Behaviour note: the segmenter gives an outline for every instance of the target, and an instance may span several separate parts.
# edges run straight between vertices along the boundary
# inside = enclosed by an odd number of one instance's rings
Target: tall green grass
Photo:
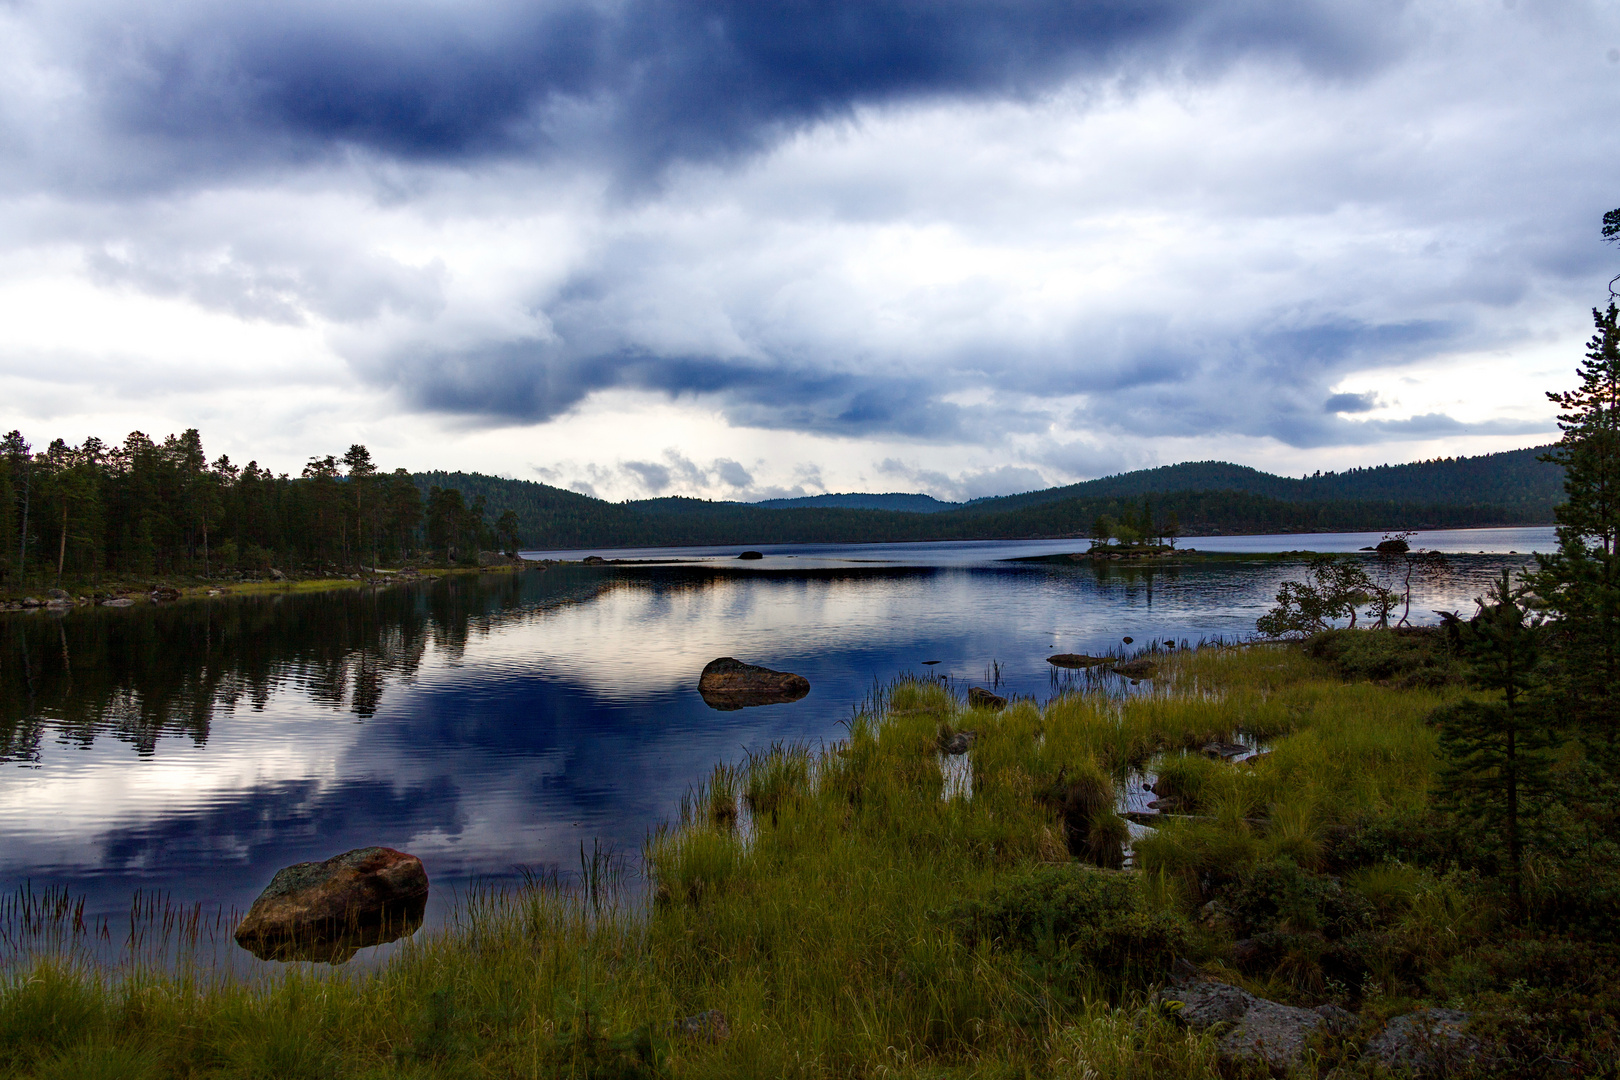
[[[0,982],[0,1074],[7,1076],[383,1077],[564,1076],[1215,1077],[1213,1042],[1184,1032],[1144,1005],[1171,952],[1214,961],[1210,935],[1196,926],[1200,874],[1215,861],[1244,866],[1283,854],[1306,865],[1318,857],[1325,829],[1367,814],[1395,814],[1423,805],[1434,749],[1421,717],[1440,700],[1434,693],[1344,684],[1295,649],[1260,647],[1175,652],[1151,683],[975,711],[939,682],[909,679],[884,688],[850,720],[847,738],[822,750],[781,744],[717,771],[684,801],[678,821],[649,838],[638,871],[597,854],[576,877],[473,892],[444,929],[421,933],[380,970],[360,977],[295,965],[261,977],[230,977],[199,966],[98,966],[65,952],[12,964]],[[1125,827],[1113,810],[1117,787],[1133,769],[1158,766],[1196,780],[1198,814],[1136,844],[1137,872],[1112,871]],[[1356,884],[1394,921],[1427,917],[1437,900],[1430,877],[1387,869]],[[940,738],[972,729],[972,798],[942,798]],[[1273,746],[1256,764],[1234,765],[1181,757],[1239,732]],[[726,1038],[709,1026],[676,1024],[713,1009],[724,1015]]]

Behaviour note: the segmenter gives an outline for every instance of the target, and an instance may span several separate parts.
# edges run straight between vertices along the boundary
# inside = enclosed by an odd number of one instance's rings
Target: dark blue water
[[[1298,562],[1154,566],[1001,560],[1073,549],[1073,545],[942,545],[886,549],[785,548],[754,564],[699,551],[688,564],[556,568],[377,589],[0,616],[0,890],[57,884],[89,897],[90,911],[124,912],[134,889],[165,891],[173,900],[245,908],[278,867],[376,843],[420,855],[435,886],[429,919],[472,880],[578,866],[580,847],[601,843],[632,853],[713,765],[779,741],[832,739],[874,683],[921,671],[962,684],[988,684],[998,664],[1001,691],[1046,697],[1056,689],[1048,654],[1118,650],[1123,641],[1246,636]],[[722,654],[806,675],[813,691],[799,702],[726,712],[709,709],[695,691],[702,666]],[[1471,554],[1453,559],[1452,574],[1417,597],[1413,617],[1431,622],[1433,608],[1465,608],[1500,565],[1523,565],[1521,556]],[[1452,547],[1471,550],[1501,539],[1480,531]],[[1288,538],[1330,550],[1358,538]],[[1547,537],[1516,534],[1504,544],[1550,546]]]

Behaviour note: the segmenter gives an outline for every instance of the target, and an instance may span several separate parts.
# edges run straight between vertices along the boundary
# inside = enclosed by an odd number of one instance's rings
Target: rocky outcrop
[[[744,663],[730,657],[721,657],[709,663],[700,676],[699,691],[704,701],[713,709],[730,711],[747,707],[796,701],[808,694],[811,685],[803,676]]]
[[[278,871],[235,931],[236,942],[262,959],[344,963],[360,948],[385,943],[414,932],[421,924],[430,887],[420,859],[387,847],[367,847],[346,852],[321,862],[298,863]]]
[[[998,712],[1007,706],[1007,699],[981,687],[969,687],[967,698],[970,708],[980,708]]]
[[[1363,1060],[1373,1062],[1390,1071],[1424,1077],[1436,1077],[1469,1072],[1486,1064],[1486,1049],[1481,1042],[1465,1030],[1471,1015],[1461,1011],[1435,1008],[1422,1010],[1395,1018],[1369,1041],[1363,1053]]]
[[[738,559],[745,560],[757,560],[765,558],[763,553],[756,550],[746,550],[739,554]]]
[[[1259,1064],[1278,1077],[1303,1065],[1309,1040],[1320,1031],[1342,1023],[1341,1010],[1326,1016],[1317,1010],[1289,1006],[1259,998],[1235,986],[1217,981],[1187,981],[1159,992],[1159,1001],[1172,1009],[1175,1020],[1200,1033],[1222,1024],[1225,1030],[1217,1038],[1217,1051],[1223,1063],[1233,1067],[1251,1068]]]
[[[1374,549],[1378,554],[1401,554],[1410,551],[1410,545],[1405,539],[1391,538],[1379,542]]]

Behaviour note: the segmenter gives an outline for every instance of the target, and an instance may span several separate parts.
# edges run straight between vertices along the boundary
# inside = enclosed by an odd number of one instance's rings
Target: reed
[[[580,871],[470,891],[442,929],[421,932],[378,971],[361,975],[297,965],[250,977],[216,973],[200,962],[96,964],[63,947],[73,930],[0,974],[0,1075],[15,1076],[381,1077],[385,1076],[1216,1077],[1215,1047],[1147,1007],[1148,994],[1172,954],[1218,964],[1221,936],[1198,925],[1208,876],[1256,867],[1319,865],[1330,828],[1424,806],[1435,747],[1421,719],[1443,694],[1339,682],[1325,667],[1290,648],[1161,649],[1161,672],[1145,690],[1118,681],[997,712],[969,709],[947,684],[921,677],[878,688],[834,746],[777,745],[714,773],[684,800],[677,822],[649,837],[638,865],[599,850],[582,852]],[[1420,941],[1428,963],[1450,964],[1488,925],[1459,879],[1387,862],[1345,879],[1390,933]],[[1107,871],[1125,836],[1113,803],[1129,769],[1154,766],[1188,791],[1199,814],[1136,843],[1137,872]],[[48,926],[76,927],[83,908],[50,891],[0,900],[0,941],[9,949]],[[208,916],[149,898],[136,904],[128,946],[211,932]],[[942,731],[974,730],[971,798],[943,798],[939,745]],[[1243,734],[1272,744],[1255,764],[1232,765],[1187,755],[1208,740]],[[1385,996],[1422,991],[1409,966],[1393,961],[1371,971],[1369,985]],[[1308,978],[1277,987],[1299,999]]]

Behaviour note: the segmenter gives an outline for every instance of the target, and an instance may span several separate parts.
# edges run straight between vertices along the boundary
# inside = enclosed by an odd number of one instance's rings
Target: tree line
[[[1092,537],[1099,519],[1141,532],[1134,524],[1144,510],[1140,494],[1065,499],[993,512],[948,511],[933,514],[833,507],[774,508],[680,497],[613,503],[535,482],[464,473],[423,473],[416,476],[418,486],[441,485],[479,494],[492,510],[512,511],[523,547],[560,550],[607,547],[795,543],[856,543]],[[1522,520],[1510,510],[1495,506],[1368,500],[1299,502],[1238,491],[1178,491],[1152,497],[1152,512],[1164,523],[1175,522],[1182,536],[1254,533],[1299,533],[1340,531],[1385,531],[1502,525]]]
[[[1558,547],[1516,580],[1505,569],[1468,616],[1444,612],[1443,648],[1473,693],[1438,709],[1432,716],[1442,765],[1437,776],[1439,801],[1454,821],[1456,850],[1501,881],[1517,919],[1565,925],[1595,917],[1608,935],[1620,895],[1620,802],[1620,307],[1593,311],[1596,328],[1574,390],[1548,395],[1558,408],[1562,438],[1543,458],[1564,470],[1564,501],[1556,510]],[[1329,556],[1313,560],[1303,581],[1284,582],[1275,607],[1256,623],[1262,635],[1311,637],[1315,650],[1356,650],[1393,672],[1395,640],[1343,642],[1362,607],[1377,629],[1387,628],[1400,595],[1376,574],[1378,563]],[[1405,566],[1408,607],[1412,574],[1425,572],[1425,553],[1403,551],[1389,558]],[[1330,629],[1347,618],[1347,629]]]
[[[159,441],[137,431],[115,446],[93,437],[74,447],[58,437],[38,452],[15,429],[0,441],[0,583],[94,580],[103,575],[194,576],[270,572],[341,572],[416,559],[444,562],[475,561],[479,551],[499,543],[516,548],[516,516],[509,513],[488,524],[482,498],[464,499],[459,491],[434,487],[423,493],[405,469],[380,472],[365,445],[352,445],[344,454],[310,458],[297,478],[250,463],[242,468],[223,455],[209,462],[195,428]]]

